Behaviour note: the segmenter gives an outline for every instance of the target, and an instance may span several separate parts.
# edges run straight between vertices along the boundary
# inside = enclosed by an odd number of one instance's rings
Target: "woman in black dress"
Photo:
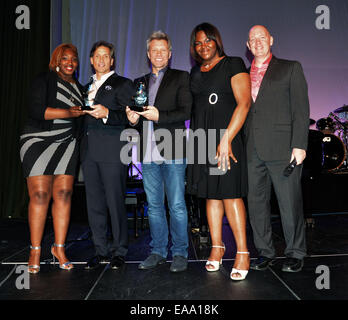
[[[29,273],[39,273],[40,266],[41,243],[48,209],[51,198],[53,198],[52,211],[55,238],[55,242],[50,249],[53,257],[58,259],[60,268],[68,271],[74,267],[68,260],[65,254],[65,243],[70,217],[71,198],[76,167],[78,159],[77,128],[76,118],[84,114],[80,107],[83,106],[82,89],[75,76],[78,65],[78,53],[76,47],[70,44],[63,44],[54,49],[49,66],[50,71],[37,76],[33,82],[30,90],[28,116],[24,129],[20,138],[20,153],[24,174],[27,180],[28,191],[30,199],[28,209],[28,216],[31,242],[28,269]]]
[[[218,271],[225,251],[225,246],[222,241],[222,221],[225,212],[235,238],[237,246],[237,252],[235,262],[230,277],[234,280],[243,280],[247,275],[250,263],[246,239],[246,212],[242,197],[246,196],[247,188],[247,180],[246,161],[242,137],[240,132],[249,110],[251,101],[250,94],[250,79],[242,59],[237,57],[229,57],[225,55],[219,31],[212,24],[204,23],[195,27],[191,35],[191,54],[198,64],[191,71],[191,88],[194,98],[194,103],[191,127],[194,131],[201,129],[205,130],[207,138],[213,132],[217,148],[213,150],[216,159],[215,164],[208,162],[212,158],[207,155],[205,164],[194,164],[188,167],[188,192],[206,199],[207,216],[212,242],[212,249],[206,265],[206,271]],[[195,145],[195,158],[199,152]],[[220,139],[220,129],[225,130]],[[210,148],[206,143],[207,151]]]

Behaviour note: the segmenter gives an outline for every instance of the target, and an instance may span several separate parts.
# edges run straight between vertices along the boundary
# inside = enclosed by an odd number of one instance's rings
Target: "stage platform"
[[[278,256],[276,265],[263,272],[250,271],[246,280],[239,282],[230,280],[229,275],[234,261],[235,245],[231,231],[225,220],[223,227],[223,239],[227,248],[220,271],[208,273],[204,267],[210,248],[209,244],[199,232],[190,230],[189,264],[187,272],[175,274],[169,272],[171,255],[166,263],[155,269],[145,271],[137,269],[138,264],[149,254],[149,229],[140,230],[138,238],[134,237],[134,231],[130,222],[129,235],[130,244],[125,266],[119,270],[112,270],[107,263],[98,269],[91,271],[84,270],[86,260],[93,255],[94,251],[87,223],[72,221],[68,235],[67,248],[67,255],[74,264],[74,270],[67,272],[52,264],[50,253],[50,246],[53,242],[52,220],[47,221],[42,249],[41,269],[40,273],[29,277],[29,288],[18,289],[19,278],[18,267],[27,263],[29,249],[28,245],[29,237],[27,221],[9,219],[0,221],[0,300],[107,300],[128,301],[121,305],[128,308],[136,307],[138,303],[161,302],[166,303],[174,301],[180,304],[192,302],[222,304],[232,300],[279,300],[283,301],[310,300],[348,300],[348,213],[327,214],[322,213],[314,215],[315,226],[306,230],[308,253],[302,273],[285,273],[281,271],[284,244],[279,217],[272,217],[273,234]],[[252,241],[252,232],[248,225],[248,243],[252,260],[257,257]],[[326,288],[319,288],[324,282],[318,278],[324,274],[320,266],[327,267]]]

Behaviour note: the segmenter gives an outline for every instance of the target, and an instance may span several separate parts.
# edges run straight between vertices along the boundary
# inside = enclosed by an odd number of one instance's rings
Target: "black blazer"
[[[133,82],[126,78],[119,76],[115,73],[108,78],[98,90],[95,97],[94,104],[100,104],[106,107],[113,112],[113,125],[105,125],[102,119],[97,119],[86,114],[84,123],[83,138],[81,144],[81,160],[84,161],[88,149],[90,156],[96,161],[105,162],[120,162],[120,151],[125,143],[124,141],[120,141],[121,132],[127,127],[128,121],[125,111],[125,107],[131,103],[131,99],[135,92],[135,88]],[[85,86],[85,90],[87,90],[90,83]]]
[[[181,131],[186,129],[185,125],[185,121],[190,119],[192,104],[192,97],[189,85],[189,72],[168,68],[165,73],[157,93],[154,105],[159,111],[159,119],[157,123],[154,122],[154,130],[161,129],[166,129],[170,134],[172,146],[171,151],[171,157],[167,157],[167,160],[184,158],[186,154],[186,136],[183,136],[175,141],[175,129],[179,129]],[[140,133],[140,161],[142,161],[146,151],[143,145],[144,143],[146,146],[147,136],[147,130],[143,130],[143,128],[147,129],[147,125],[143,126],[146,122],[142,116],[136,128]],[[140,81],[144,81],[148,91],[148,88],[150,73],[135,80],[134,83],[136,84]],[[113,112],[109,116],[108,122],[115,123],[115,116]],[[156,142],[157,145],[163,143],[163,136],[162,139]],[[162,148],[161,157],[165,156]]]
[[[246,139],[247,153],[251,152],[254,146],[261,160],[269,161],[278,160],[290,160],[291,153],[293,148],[307,149],[309,124],[309,104],[307,83],[305,79],[300,62],[279,59],[273,56],[264,77],[256,100],[252,105],[245,123],[244,128]],[[254,139],[250,139],[251,134],[253,134]]]

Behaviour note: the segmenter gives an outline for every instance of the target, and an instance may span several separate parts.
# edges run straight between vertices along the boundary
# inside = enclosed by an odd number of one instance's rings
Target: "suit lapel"
[[[142,129],[141,127],[142,133],[142,138],[141,149],[142,155],[141,157],[146,154],[147,147],[148,131],[148,122],[145,118],[143,122],[142,120]],[[149,73],[145,75],[137,80],[136,79],[136,84],[140,82],[144,82],[145,84],[145,88],[147,93],[147,97],[149,97],[149,88],[149,84],[151,73]],[[146,104],[147,106],[149,102],[149,98],[148,98],[146,102]]]
[[[111,82],[112,84],[114,77],[118,76],[116,74],[116,73],[113,74],[107,78],[107,79],[100,87],[97,92],[95,97],[95,101],[99,100],[97,99],[107,90],[105,89],[108,85],[109,86],[112,88]]]
[[[171,70],[168,66],[168,68],[165,73],[162,80],[157,92],[157,94],[155,100],[155,106],[157,105],[158,99],[164,91],[166,86],[167,86],[168,80],[170,79],[171,75]]]
[[[149,96],[149,86],[150,78],[151,74],[149,74],[151,73],[147,74],[143,77],[144,79],[146,91],[148,96]],[[147,102],[148,104],[148,101]]]

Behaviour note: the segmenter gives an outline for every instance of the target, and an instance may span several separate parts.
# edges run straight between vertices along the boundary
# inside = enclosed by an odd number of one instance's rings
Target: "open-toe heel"
[[[69,270],[73,269],[73,264],[69,261],[66,262],[61,264],[58,257],[54,254],[53,249],[55,247],[65,247],[65,244],[58,244],[54,243],[51,247],[51,252],[53,259],[53,264],[55,264],[55,259],[57,258],[59,262],[59,268],[65,270],[69,271]]]
[[[32,264],[34,265],[29,265],[29,261],[28,263],[28,272],[32,274],[37,274],[40,270],[40,265]],[[33,250],[41,250],[41,246],[37,246],[37,247],[30,245],[30,249]]]
[[[232,270],[230,274],[230,278],[233,280],[238,281],[243,280],[245,279],[247,275],[249,270],[243,270],[235,268],[232,268]],[[237,254],[248,254],[249,256],[249,252],[237,252]],[[241,276],[238,276],[239,275]]]
[[[222,263],[222,258],[225,252],[225,246],[223,243],[223,246],[213,245],[212,248],[220,248],[224,250],[223,254],[220,260],[218,261],[211,260],[207,260],[205,267],[208,272],[214,272],[219,270]]]

